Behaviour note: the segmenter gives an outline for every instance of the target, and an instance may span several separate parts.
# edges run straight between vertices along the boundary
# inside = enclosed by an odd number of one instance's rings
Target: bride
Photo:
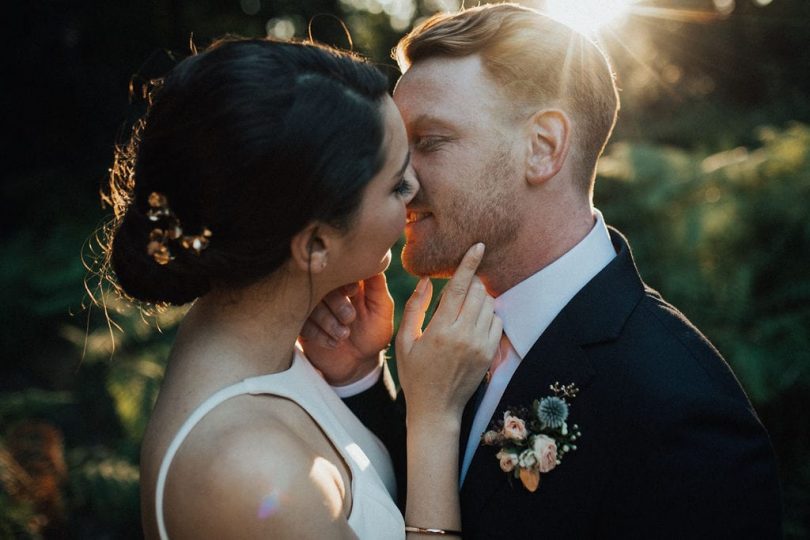
[[[349,411],[295,344],[311,309],[331,290],[358,282],[358,316],[392,319],[393,308],[383,274],[405,223],[405,205],[419,188],[411,173],[405,128],[379,71],[355,56],[312,44],[229,38],[179,63],[151,93],[149,110],[116,156],[111,178],[111,199],[115,204],[114,232],[108,254],[119,290],[129,298],[148,303],[180,305],[193,302],[179,329],[159,395],[141,447],[141,488],[144,532],[147,538],[397,538],[459,533],[457,481],[460,412],[485,373],[501,334],[501,324],[475,272],[485,246],[471,246],[426,331],[420,330],[431,295],[430,281],[421,280],[408,303],[398,338],[398,371],[408,405],[408,494],[405,521],[395,505],[392,467],[384,447]],[[374,363],[391,334],[354,336],[355,353]]]

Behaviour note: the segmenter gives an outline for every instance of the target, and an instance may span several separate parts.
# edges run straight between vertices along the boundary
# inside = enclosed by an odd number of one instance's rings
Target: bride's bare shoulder
[[[328,459],[289,420],[288,401],[277,398],[251,398],[258,402],[274,401],[271,407],[257,407],[248,396],[235,398],[210,413],[189,435],[172,463],[166,483],[164,515],[171,538],[194,537],[240,538],[265,537],[315,538],[352,536],[346,520],[348,482],[340,466]]]

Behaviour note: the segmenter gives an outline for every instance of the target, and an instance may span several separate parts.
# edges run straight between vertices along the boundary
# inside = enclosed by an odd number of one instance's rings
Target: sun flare
[[[545,0],[546,11],[550,16],[587,35],[593,35],[606,26],[614,24],[625,16],[629,11],[631,6],[637,0]]]

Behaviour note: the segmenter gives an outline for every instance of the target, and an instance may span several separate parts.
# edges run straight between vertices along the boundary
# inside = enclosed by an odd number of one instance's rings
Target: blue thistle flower
[[[553,429],[561,428],[567,419],[569,411],[568,404],[561,398],[554,396],[549,396],[540,400],[537,409],[537,415],[540,421],[546,426]]]

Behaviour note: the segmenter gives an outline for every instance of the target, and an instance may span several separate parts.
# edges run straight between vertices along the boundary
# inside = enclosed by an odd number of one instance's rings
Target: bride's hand
[[[348,285],[331,292],[316,306],[305,325],[299,340],[310,362],[321,372],[328,383],[337,386],[349,384],[364,377],[380,364],[380,352],[387,348],[392,339],[394,302],[388,290],[385,275],[381,273],[355,284]]]
[[[412,419],[430,422],[459,421],[463,408],[482,380],[497,349],[502,332],[502,323],[494,313],[494,299],[486,293],[482,281],[474,274],[483,258],[484,244],[475,244],[464,256],[453,278],[447,283],[440,303],[424,334],[421,327],[432,296],[432,286],[427,278],[422,279],[406,305],[396,341],[398,376],[406,399],[409,426]]]

